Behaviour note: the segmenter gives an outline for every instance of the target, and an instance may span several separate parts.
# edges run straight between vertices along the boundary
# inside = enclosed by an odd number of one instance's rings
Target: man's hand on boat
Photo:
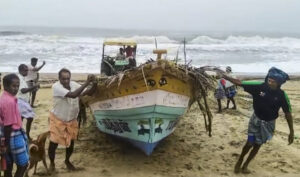
[[[97,85],[97,81],[95,75],[91,74],[89,74],[85,83],[87,87],[91,82],[92,83],[93,83],[91,87],[88,87],[89,88],[85,90],[81,95],[82,96],[88,95],[90,96],[96,91]]]
[[[89,74],[87,78],[87,82],[90,83],[94,83],[92,82],[96,81],[96,79],[95,75],[91,74]]]

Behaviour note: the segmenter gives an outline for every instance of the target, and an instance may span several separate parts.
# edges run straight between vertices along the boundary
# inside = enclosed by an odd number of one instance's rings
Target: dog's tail
[[[46,131],[48,132],[45,132],[39,135],[37,139],[38,143],[39,142],[45,143],[46,139],[50,136],[50,131]]]

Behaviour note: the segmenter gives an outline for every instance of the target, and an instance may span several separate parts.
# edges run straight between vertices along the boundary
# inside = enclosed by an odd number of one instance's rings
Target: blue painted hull
[[[148,143],[140,141],[138,141],[131,139],[127,139],[127,141],[128,141],[136,147],[143,151],[145,154],[149,156],[149,154],[150,156],[157,145],[158,145],[159,141],[158,141],[154,143]]]

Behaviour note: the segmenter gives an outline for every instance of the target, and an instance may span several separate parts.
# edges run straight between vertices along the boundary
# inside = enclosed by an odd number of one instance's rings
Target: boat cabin
[[[109,76],[117,74],[117,73],[131,68],[136,67],[136,54],[137,44],[135,41],[131,40],[105,40],[103,44],[102,58],[101,65],[101,74],[106,74],[104,75]]]

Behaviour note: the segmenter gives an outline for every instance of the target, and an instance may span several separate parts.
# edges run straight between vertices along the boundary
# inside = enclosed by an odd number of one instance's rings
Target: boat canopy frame
[[[106,40],[103,42],[103,46],[109,45],[112,46],[128,46],[135,47],[137,46],[137,42],[133,40]]]

